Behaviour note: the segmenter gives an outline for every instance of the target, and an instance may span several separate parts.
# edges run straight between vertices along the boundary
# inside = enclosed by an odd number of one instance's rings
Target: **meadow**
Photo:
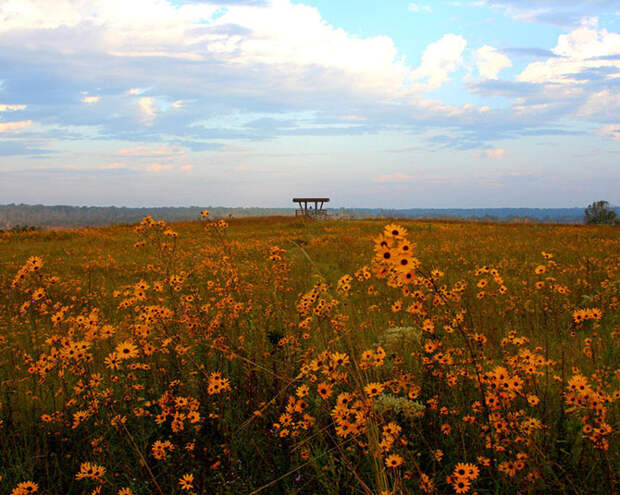
[[[62,231],[0,234],[0,494],[365,494],[454,493],[503,494],[534,493],[617,494],[620,303],[620,229],[602,226],[480,223],[375,219],[315,221],[284,217],[212,220],[206,212],[200,221],[168,224],[147,217],[140,224]]]

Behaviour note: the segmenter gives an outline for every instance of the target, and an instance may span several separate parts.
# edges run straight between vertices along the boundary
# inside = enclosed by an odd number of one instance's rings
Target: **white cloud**
[[[530,117],[547,113],[547,111],[551,109],[553,105],[552,103],[537,103],[539,104],[530,103],[524,98],[517,98],[512,108],[517,115],[530,116]]]
[[[146,125],[152,125],[152,124],[156,117],[155,106],[155,101],[153,97],[143,97],[138,100],[138,105],[140,109],[142,122]]]
[[[84,103],[89,104],[93,104],[99,102],[100,98],[100,96],[85,96],[80,100]]]
[[[488,45],[484,45],[476,51],[476,55],[475,57],[476,63],[480,76],[485,79],[496,79],[499,72],[503,69],[512,66],[510,59],[505,55],[501,53],[494,48]]]
[[[112,170],[125,169],[129,168],[123,163],[117,162],[106,163],[106,164],[92,166],[69,164],[65,164],[61,167],[64,169],[71,170]]]
[[[295,92],[337,89],[380,95],[390,99],[406,91],[407,77],[411,71],[389,36],[358,37],[327,23],[316,8],[286,0],[274,0],[264,3],[227,5],[225,14],[216,18],[212,17],[219,7],[218,2],[185,3],[177,7],[164,0],[54,0],[54,9],[49,9],[49,0],[9,0],[0,3],[0,34],[10,32],[28,34],[28,50],[46,49],[69,55],[84,53],[123,58],[166,57],[189,62],[205,62],[205,70],[210,69],[209,62],[217,62],[222,70],[235,71],[256,68],[252,73],[273,89],[279,86]],[[204,79],[200,66],[192,66],[193,74]],[[152,106],[146,113],[149,122],[154,119]],[[197,22],[202,19],[210,19],[209,28]],[[88,42],[76,43],[76,39],[84,40],[84,32],[88,33]],[[136,87],[129,94],[139,94]]]
[[[49,0],[5,0],[0,8],[0,32],[15,29],[42,29],[71,28],[84,23],[96,28],[104,26],[111,30],[117,31],[119,38],[108,40],[111,44],[117,43],[122,44],[129,40],[137,41],[145,39],[149,34],[149,29],[154,38],[160,39],[164,38],[171,39],[183,32],[183,27],[179,25],[179,20],[190,22],[201,17],[209,18],[219,7],[213,4],[185,5],[177,8],[166,0],[95,0],[54,0],[54,9],[49,9]]]
[[[485,152],[485,156],[490,159],[499,160],[503,158],[506,152],[506,150],[502,148],[497,148],[493,149],[486,149]]]
[[[412,180],[413,176],[397,172],[393,174],[388,174],[379,176],[373,179],[374,182],[379,183],[389,183],[408,182]]]
[[[620,141],[620,124],[610,124],[600,127],[602,128],[597,129],[596,133],[604,138],[611,139],[615,141]]]
[[[158,173],[165,171],[172,170],[175,166],[171,164],[166,164],[154,163],[150,165],[145,169],[147,172]]]
[[[178,52],[156,51],[126,51],[114,50],[107,53],[110,55],[121,57],[137,58],[139,57],[170,58],[182,59],[192,61],[203,61],[204,57],[198,54],[189,52]]]
[[[290,82],[283,80],[287,87],[289,83],[316,91],[317,83],[341,86],[346,83],[351,90],[376,92],[392,95],[402,92],[406,77],[410,70],[398,54],[392,39],[386,36],[361,38],[348,34],[344,29],[331,26],[322,19],[318,9],[301,4],[293,4],[288,0],[275,0],[263,8],[245,6],[229,7],[225,15],[218,19],[218,23],[224,24],[228,23],[243,27],[252,32],[247,36],[211,37],[208,47],[211,51],[235,64],[271,66],[280,70],[286,67],[289,75],[295,76]],[[303,76],[307,71],[313,71],[314,80]],[[273,82],[282,80],[281,73]]]
[[[608,120],[616,120],[620,114],[620,92],[607,89],[590,94],[585,102],[581,105],[577,111],[577,115],[580,117],[590,117],[594,116]]]
[[[127,168],[125,164],[120,162],[112,162],[103,165],[98,168],[108,170]]]
[[[141,145],[133,147],[121,149],[117,151],[118,154],[123,155],[142,157],[158,156],[159,157],[178,157],[183,155],[187,152],[182,146],[173,146],[167,145],[155,147],[152,147]]]
[[[354,114],[349,114],[351,115],[344,115],[338,118],[343,121],[356,122],[364,122],[368,120],[366,117]]]
[[[620,60],[612,57],[620,54],[620,33],[611,33],[604,29],[598,31],[595,27],[591,27],[592,22],[581,26],[564,35],[559,35],[556,46],[551,50],[557,57],[550,58],[544,61],[533,62],[526,67],[517,78],[519,81],[537,83],[579,83],[579,80],[573,76],[582,72],[587,69],[610,68],[620,71]],[[617,73],[607,76],[608,79],[616,78],[620,75]]]
[[[467,42],[462,36],[453,34],[446,34],[439,41],[429,44],[423,53],[421,64],[412,73],[412,78],[416,80],[423,79],[427,79],[426,83],[417,86],[418,89],[427,90],[433,90],[437,89],[445,82],[449,80],[448,74],[455,71],[462,61],[462,53],[466,46]]]
[[[31,120],[25,120],[27,121],[5,122],[0,122],[0,133],[6,132],[7,133],[18,133],[33,124]]]
[[[415,13],[423,12],[432,13],[432,8],[428,5],[422,5],[412,2],[408,4],[408,10]]]
[[[0,104],[0,112],[14,111],[23,110],[27,108],[27,106],[25,105],[14,105]]]
[[[612,14],[618,15],[617,6],[617,0],[483,0],[472,3],[480,5],[487,5],[501,8],[509,16],[521,22],[534,23],[532,22],[546,23],[556,26],[572,26],[580,24],[586,19],[594,15],[601,15]]]
[[[128,167],[125,163],[119,162],[111,162],[107,163],[98,165],[84,165],[66,164],[62,165],[62,169],[81,171],[97,170],[101,171],[110,170],[129,170],[136,171],[140,168],[132,167]]]
[[[202,1],[173,6],[170,0],[54,0],[55,10],[48,15],[49,0],[0,0],[0,49],[28,50],[26,60],[57,60],[51,72],[69,81],[81,70],[89,75],[91,87],[121,88],[121,94],[102,97],[114,117],[99,121],[107,135],[121,136],[127,130],[120,123],[131,114],[145,125],[166,124],[166,139],[171,139],[177,124],[179,142],[195,142],[197,146],[206,140],[233,138],[243,135],[270,136],[283,134],[284,125],[276,128],[219,126],[242,108],[249,113],[267,105],[275,116],[285,109],[293,114],[310,110],[326,119],[312,117],[307,125],[298,125],[296,132],[339,131],[393,127],[452,126],[454,135],[474,134],[472,149],[485,149],[485,135],[494,139],[506,129],[524,128],[577,113],[591,120],[616,97],[598,89],[599,94],[564,98],[564,108],[547,106],[558,94],[524,91],[525,98],[511,109],[501,110],[422,99],[421,92],[437,90],[461,68],[468,41],[458,34],[447,34],[424,48],[419,67],[413,68],[399,52],[389,36],[359,37],[326,22],[316,8],[286,0],[273,0],[266,2],[230,2],[224,15],[214,20],[215,5]],[[557,56],[541,64],[555,76],[574,73],[572,67],[557,66],[577,58],[578,68],[588,64],[617,64],[618,60],[592,58],[613,54],[610,43],[619,35],[585,26],[558,39]],[[481,78],[495,79],[511,61],[494,48],[486,45],[475,52]],[[137,127],[145,142],[161,131],[158,127]],[[532,64],[521,74],[522,80],[536,80],[536,64]],[[195,125],[205,115],[216,123],[208,127]],[[165,120],[160,115],[182,108],[175,116]],[[411,2],[419,12],[430,2]],[[167,163],[170,157],[155,156],[149,159]],[[476,127],[482,112],[487,125]],[[597,125],[615,121],[609,116]],[[67,119],[80,112],[66,112]],[[489,130],[496,121],[498,132]],[[209,24],[197,23],[201,19],[209,19]],[[348,127],[341,122],[352,121]]]

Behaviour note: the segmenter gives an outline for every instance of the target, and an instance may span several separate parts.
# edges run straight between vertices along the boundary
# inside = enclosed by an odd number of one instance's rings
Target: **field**
[[[207,215],[201,221],[169,224],[146,218],[141,225],[0,235],[0,494],[282,494],[535,493],[617,493],[618,453],[620,238],[619,228],[525,224],[364,220],[307,221],[291,218],[209,220]]]

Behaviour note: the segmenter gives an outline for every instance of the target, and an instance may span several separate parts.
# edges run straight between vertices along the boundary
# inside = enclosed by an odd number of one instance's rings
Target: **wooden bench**
[[[293,198],[292,201],[299,204],[299,209],[295,209],[295,216],[318,217],[323,217],[327,216],[327,211],[323,209],[324,202],[325,204],[331,200],[328,198]],[[312,206],[308,207],[308,203],[314,203],[314,209]]]

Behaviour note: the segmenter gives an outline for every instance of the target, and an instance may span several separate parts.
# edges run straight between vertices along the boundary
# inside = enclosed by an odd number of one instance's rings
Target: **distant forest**
[[[59,205],[55,206],[15,204],[0,205],[0,229],[7,230],[28,226],[44,228],[54,228],[107,225],[138,222],[147,215],[172,222],[198,220],[203,209],[209,209],[211,218],[247,217],[258,216],[294,216],[294,208],[256,208],[200,207],[196,206],[184,207],[150,207],[138,208],[116,207],[84,207]],[[397,218],[462,219],[478,221],[492,221],[521,222],[526,221],[564,223],[582,223],[584,218],[584,208],[490,208],[468,209],[419,209],[333,208],[328,210],[329,216],[339,218],[367,218],[374,217]]]

